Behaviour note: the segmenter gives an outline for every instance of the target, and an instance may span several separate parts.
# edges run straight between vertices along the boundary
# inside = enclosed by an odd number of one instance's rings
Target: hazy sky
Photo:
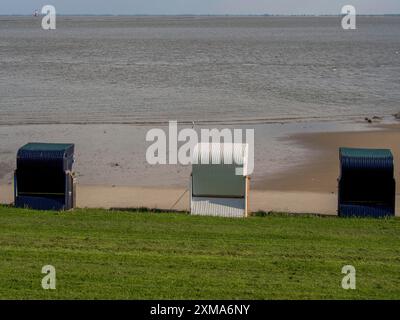
[[[275,14],[339,14],[342,6],[349,4],[355,6],[358,14],[367,14],[400,13],[400,0],[288,0],[46,0],[0,0],[0,14],[31,14],[36,8],[40,8],[46,4],[55,5],[58,14],[262,14],[266,13]]]

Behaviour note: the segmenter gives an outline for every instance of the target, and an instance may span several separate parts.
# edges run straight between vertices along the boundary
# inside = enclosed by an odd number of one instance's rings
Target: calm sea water
[[[42,31],[40,18],[28,17],[0,17],[0,124],[105,123],[141,123],[164,122],[168,120],[218,122],[280,122],[315,119],[339,119],[371,115],[388,115],[400,110],[400,17],[359,17],[357,31],[343,31],[337,17],[58,17],[56,31]]]

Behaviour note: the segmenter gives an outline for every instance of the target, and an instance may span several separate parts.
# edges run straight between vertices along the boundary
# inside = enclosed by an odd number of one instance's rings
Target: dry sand
[[[318,150],[318,155],[313,157],[308,163],[294,166],[282,174],[266,177],[255,189],[250,192],[250,211],[274,211],[298,213],[315,213],[331,215],[335,215],[337,211],[337,183],[339,163],[338,158],[338,150],[340,146],[354,147],[391,148],[396,159],[400,158],[400,125],[383,126],[380,131],[298,134],[287,138],[313,151]],[[184,188],[168,188],[108,186],[98,186],[78,185],[77,195],[77,206],[83,208],[135,208],[142,207],[169,210],[182,210],[187,211],[189,207],[189,192]],[[9,203],[13,201],[13,185],[0,186],[0,203]],[[398,193],[397,198],[397,215],[400,215],[400,197]],[[396,180],[400,182],[400,170],[396,166]]]
[[[129,208],[137,208],[142,207],[168,210],[189,211],[189,192],[183,189],[144,188],[136,187],[112,187],[90,186],[82,186],[78,185],[77,194],[77,206],[81,208],[118,208],[122,209]],[[330,193],[324,193],[301,191],[291,191],[253,190],[250,194],[249,204],[251,212],[260,211],[266,211],[321,214],[326,215],[336,215],[337,211],[337,195]],[[1,202],[6,203],[12,203],[13,199],[12,190],[12,186],[0,186],[0,189],[3,190]],[[400,196],[397,196],[397,216],[400,212]]]
[[[118,187],[84,186],[78,185],[77,192],[77,206],[83,208],[135,208],[142,207],[168,210],[189,211],[189,194],[191,193],[184,189],[145,188],[135,187]],[[259,191],[255,190],[250,193],[250,211],[269,211],[303,213],[336,214],[336,196],[331,194],[324,193],[304,192]],[[13,201],[12,186],[2,186],[3,194],[5,198],[0,200],[5,203],[10,203]]]

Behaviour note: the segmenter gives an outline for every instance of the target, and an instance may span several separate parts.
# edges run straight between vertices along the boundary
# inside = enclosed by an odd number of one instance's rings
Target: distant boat
[[[39,15],[39,14],[38,10],[35,10],[33,14],[34,17],[38,17]]]

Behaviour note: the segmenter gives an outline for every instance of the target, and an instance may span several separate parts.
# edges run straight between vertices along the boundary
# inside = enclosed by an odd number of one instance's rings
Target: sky
[[[58,14],[339,14],[343,5],[353,5],[356,9],[358,14],[400,14],[400,0],[281,0],[110,0],[8,0],[0,0],[0,14],[29,14],[47,4],[55,6],[56,10]]]

